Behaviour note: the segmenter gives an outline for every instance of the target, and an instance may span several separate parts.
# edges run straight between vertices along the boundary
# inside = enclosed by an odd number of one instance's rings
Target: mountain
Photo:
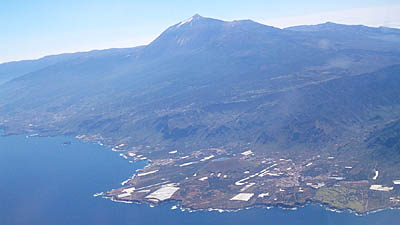
[[[327,23],[315,25],[305,25],[285,28],[285,30],[303,32],[303,35],[308,35],[307,38],[315,38],[320,39],[320,47],[325,48],[332,48],[339,49],[352,47],[352,49],[365,50],[385,51],[389,52],[398,51],[398,49],[393,49],[393,47],[398,45],[400,41],[398,37],[399,33],[399,29],[384,27],[369,27],[361,25],[345,25],[328,22]]]
[[[17,78],[2,85],[0,105],[3,119],[21,123],[18,127],[37,122],[40,129],[74,134],[107,133],[113,138],[122,137],[134,143],[149,142],[176,142],[181,139],[191,143],[195,140],[206,145],[215,135],[215,144],[223,144],[228,136],[234,137],[245,127],[252,129],[256,137],[266,133],[266,124],[272,123],[271,118],[282,118],[280,112],[251,112],[251,108],[267,104],[277,105],[283,97],[287,113],[293,114],[300,97],[287,97],[288,93],[328,83],[351,76],[369,73],[400,62],[400,36],[395,28],[390,34],[395,41],[385,39],[386,34],[375,28],[361,27],[369,31],[357,36],[369,44],[360,46],[360,42],[325,33],[339,29],[353,35],[355,28],[351,26],[331,24],[280,29],[264,25],[248,20],[227,22],[196,15],[184,21],[170,27],[149,45],[138,48],[97,51],[48,57],[28,63],[36,66],[26,68],[23,62],[15,63],[15,73],[6,72]],[[1,64],[0,69],[7,70],[9,64]],[[27,73],[21,76],[20,68]],[[246,118],[254,113],[256,117]],[[238,119],[244,124],[238,126]]]
[[[375,37],[388,35],[375,28],[361,27],[370,31],[357,36],[369,43],[360,47],[358,42],[328,34],[327,30],[335,33],[339,26],[341,31],[353,35],[355,27],[336,24],[325,24],[308,27],[280,29],[264,25],[248,20],[227,22],[196,15],[184,21],[170,27],[149,45],[138,48],[109,50],[46,57],[36,61],[29,61],[33,66],[26,69],[25,62],[15,63],[15,73],[7,72],[17,78],[2,85],[0,90],[2,119],[22,123],[18,127],[38,123],[38,128],[55,132],[77,134],[100,133],[113,139],[119,137],[136,144],[146,142],[188,143],[198,142],[206,145],[214,139],[213,144],[223,144],[230,137],[238,136],[241,131],[249,132],[247,126],[260,141],[267,130],[267,126],[275,120],[290,120],[294,118],[283,118],[280,111],[284,109],[288,117],[295,115],[295,110],[306,110],[308,103],[301,107],[297,105],[304,93],[288,96],[307,87],[316,87],[336,82],[350,76],[373,72],[400,62],[400,34],[394,30],[390,35],[399,35],[393,41]],[[261,111],[263,105],[277,105],[282,100],[285,105],[277,107],[276,111]],[[1,64],[0,69],[9,68],[9,64]],[[27,73],[21,76],[20,68]],[[312,98],[306,101],[316,102]],[[344,104],[340,100],[335,104]],[[251,108],[258,108],[254,113]]]
[[[107,50],[47,57],[36,61],[14,63],[16,73],[8,72],[17,78],[3,84],[0,91],[0,108],[2,120],[8,120],[4,125],[10,131],[36,130],[46,134],[99,134],[112,142],[124,141],[132,145],[155,143],[163,143],[167,149],[173,146],[184,146],[191,149],[213,145],[237,144],[250,142],[259,149],[268,144],[278,148],[295,146],[300,143],[305,145],[337,140],[341,132],[356,126],[362,126],[370,117],[384,113],[375,109],[391,106],[396,103],[396,89],[387,89],[384,83],[380,86],[373,82],[366,83],[362,88],[356,85],[380,76],[385,71],[392,71],[394,77],[385,77],[385,82],[397,83],[396,76],[400,59],[400,34],[396,28],[384,33],[382,29],[329,23],[313,26],[305,26],[281,29],[264,25],[248,20],[227,22],[196,15],[184,21],[170,27],[149,45],[137,48]],[[1,64],[0,68],[11,71],[9,64]],[[391,96],[389,103],[384,100],[386,95]],[[370,88],[378,88],[372,97],[372,92]],[[386,39],[386,35],[391,35],[393,39]],[[364,96],[370,96],[364,102]]]
[[[340,31],[345,32],[364,33],[375,34],[399,34],[399,29],[396,29],[388,27],[370,27],[362,25],[350,25],[338,24],[330,22],[326,22],[326,23],[314,25],[304,25],[296,26],[285,28],[287,30],[297,31],[312,32],[312,31],[317,32],[325,31],[328,32],[336,32]]]
[[[199,157],[204,149],[222,149],[226,157],[236,160],[240,152],[251,149],[254,154],[265,154],[283,158],[290,157],[293,162],[300,163],[324,156],[329,158],[310,168],[299,166],[304,179],[315,176],[321,179],[341,174],[351,180],[370,179],[367,184],[373,183],[370,173],[380,167],[382,172],[393,175],[378,179],[388,184],[394,176],[400,176],[399,171],[386,165],[395,165],[399,162],[397,137],[400,118],[400,30],[389,28],[376,28],[328,23],[311,26],[301,26],[281,29],[246,20],[226,22],[196,15],[167,29],[149,45],[126,49],[114,49],[45,57],[38,60],[0,64],[0,127],[4,129],[6,135],[28,132],[43,135],[72,135],[91,141],[99,141],[109,146],[130,151],[140,159],[147,158],[155,162],[149,166],[165,171],[166,178],[178,173],[176,167],[158,168],[166,158],[171,158],[171,151],[178,148],[180,157]],[[371,200],[369,206],[358,207],[353,210],[361,212],[379,208],[390,203],[379,201],[379,195],[375,200]],[[229,164],[234,170],[257,168],[262,164],[254,165],[240,159],[238,163]],[[322,202],[326,200],[323,194],[316,194],[316,189],[305,185],[310,194],[301,199],[313,198]],[[351,172],[334,169],[336,165],[344,166],[357,162]],[[214,165],[198,169],[203,172],[220,166]],[[324,180],[324,184],[335,185]],[[181,182],[181,176],[175,182]],[[245,167],[237,169],[236,165]]]

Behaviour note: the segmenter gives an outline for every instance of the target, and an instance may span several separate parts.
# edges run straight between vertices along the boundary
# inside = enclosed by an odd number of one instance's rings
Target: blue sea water
[[[129,204],[113,202],[107,199],[93,197],[93,193],[105,191],[118,187],[122,181],[131,176],[136,169],[143,167],[144,163],[130,164],[116,153],[104,147],[89,143],[84,143],[69,137],[52,137],[28,138],[17,136],[0,137],[0,225],[128,225],[167,224],[192,225],[200,225],[204,224],[217,225],[317,225],[400,225],[400,210],[388,210],[364,216],[357,216],[347,212],[339,213],[328,211],[318,206],[308,206],[295,210],[271,209],[257,208],[233,212],[220,213],[215,211],[209,212],[191,212],[170,209],[173,203],[164,204],[152,208],[147,205]],[[71,140],[70,146],[62,144]]]

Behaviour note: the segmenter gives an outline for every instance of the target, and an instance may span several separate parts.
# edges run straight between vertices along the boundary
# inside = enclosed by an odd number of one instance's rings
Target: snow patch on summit
[[[191,22],[200,18],[201,18],[201,16],[197,14],[189,18],[184,20],[180,23],[177,25],[177,29],[178,28],[185,24],[191,23]]]
[[[190,17],[190,18],[183,20],[180,24],[179,23],[177,27],[179,27],[187,23],[190,23],[193,19],[193,17]]]

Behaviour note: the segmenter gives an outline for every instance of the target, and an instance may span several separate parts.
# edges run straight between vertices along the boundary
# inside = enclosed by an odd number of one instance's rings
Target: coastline
[[[238,212],[244,210],[249,210],[255,208],[261,208],[268,209],[277,208],[285,210],[298,210],[298,208],[303,208],[307,206],[319,206],[325,210],[333,212],[338,213],[348,212],[356,216],[364,216],[380,212],[385,211],[399,210],[400,208],[392,207],[382,208],[364,212],[358,212],[348,208],[344,209],[339,209],[331,206],[327,204],[323,204],[317,201],[308,200],[305,204],[294,203],[294,207],[279,203],[277,204],[255,204],[247,207],[234,209],[212,208],[213,207],[205,208],[199,208],[199,209],[187,207],[180,205],[181,201],[173,199],[173,198],[154,204],[144,201],[130,201],[117,199],[113,197],[106,196],[108,192],[102,192],[102,194],[99,193],[95,193],[96,197],[100,196],[105,199],[120,203],[131,204],[143,204],[148,205],[151,207],[171,203],[177,203],[176,206],[178,208],[182,211],[195,212],[213,211],[217,211],[221,213],[228,212]],[[128,150],[119,149],[115,149],[111,146],[96,140],[92,141],[79,138],[73,135],[43,135],[39,133],[30,133],[26,132],[22,133],[6,133],[6,129],[4,127],[0,127],[0,137],[4,137],[16,135],[26,135],[26,138],[35,137],[54,137],[63,136],[75,139],[82,142],[95,144],[105,148],[114,152],[127,152]],[[132,162],[136,163],[145,161],[145,165],[142,167],[137,169],[133,174],[128,180],[135,176],[139,170],[141,170],[147,167],[151,166],[151,160],[150,159],[146,160],[136,160]],[[126,182],[126,180],[121,182]]]
[[[107,193],[103,193],[102,198],[110,200],[114,202],[118,202],[122,203],[144,205],[148,205],[151,207],[164,205],[169,204],[173,204],[172,210],[180,209],[181,211],[196,212],[216,211],[220,213],[231,213],[258,208],[266,209],[267,210],[276,208],[277,209],[293,211],[309,206],[316,206],[322,208],[327,211],[338,213],[342,213],[347,212],[353,215],[361,217],[373,214],[380,212],[387,211],[400,210],[400,208],[391,207],[374,210],[370,211],[362,212],[358,212],[349,208],[343,209],[336,208],[329,205],[320,203],[320,202],[309,200],[304,204],[295,203],[294,206],[289,206],[281,203],[275,204],[262,204],[258,203],[253,205],[242,208],[231,209],[217,208],[211,208],[213,207],[205,208],[193,208],[182,205],[180,200],[170,199],[156,203],[155,205],[145,201],[141,201],[133,200],[135,201],[119,200],[111,196],[107,196]]]
[[[169,204],[173,205],[170,210],[175,210],[179,209],[180,211],[185,212],[186,211],[190,213],[201,212],[213,212],[213,211],[221,213],[232,213],[239,212],[245,210],[251,210],[257,208],[266,209],[264,210],[275,209],[279,209],[283,210],[294,211],[310,206],[314,206],[319,207],[327,211],[333,212],[339,214],[347,212],[358,217],[362,217],[373,214],[385,211],[389,211],[400,210],[400,208],[396,208],[392,207],[370,211],[362,213],[355,211],[351,209],[340,209],[332,207],[328,205],[322,204],[318,202],[310,201],[304,204],[298,204],[296,203],[294,207],[292,207],[282,204],[257,204],[250,206],[242,208],[232,209],[208,208],[200,208],[196,209],[184,206],[181,205],[179,200],[171,199],[166,200],[153,205],[147,202],[135,201],[129,201],[119,200],[108,196],[102,195],[102,198],[113,201],[113,202],[129,204],[146,205],[150,207],[155,207]]]

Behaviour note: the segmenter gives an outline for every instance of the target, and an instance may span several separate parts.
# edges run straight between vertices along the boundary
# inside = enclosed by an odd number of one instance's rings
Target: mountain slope
[[[80,58],[84,58],[93,57],[104,55],[129,54],[135,50],[128,48],[126,49],[119,49],[97,50],[87,52],[73,53],[69,53],[57,55],[48,56],[41,58],[37,60],[27,60],[11,62],[0,64],[0,85],[6,82],[29,73],[40,70],[53,65],[73,60]]]
[[[319,93],[305,100],[302,106],[297,105],[304,93],[300,91],[309,87],[324,87],[325,83],[335,83],[335,80],[367,72],[371,72],[400,61],[400,46],[397,42],[383,41],[385,45],[392,45],[391,52],[365,49],[353,49],[353,42],[343,42],[334,36],[328,41],[340,43],[340,48],[327,49],[310,43],[317,42],[326,29],[313,29],[309,32],[304,29],[280,29],[263,25],[249,20],[228,22],[196,16],[170,27],[149,45],[135,49],[105,51],[90,53],[80,53],[66,60],[29,73],[2,85],[0,92],[0,103],[3,119],[14,118],[16,123],[30,124],[36,121],[42,129],[60,130],[64,133],[97,133],[108,134],[113,137],[123,137],[133,142],[175,142],[181,138],[191,142],[205,143],[205,139],[218,145],[231,140],[227,137],[237,137],[241,131],[250,132],[262,143],[264,134],[275,141],[283,136],[266,134],[277,132],[266,128],[269,123],[272,128],[277,126],[271,121],[289,121],[295,118],[285,118],[296,114],[313,112],[314,108],[307,108],[307,101],[313,102],[320,95],[336,94],[334,86],[330,93]],[[346,33],[354,33],[354,28],[337,24]],[[333,108],[345,102],[346,96],[341,95]],[[264,110],[262,105],[279,105],[273,111],[268,107]],[[375,43],[370,37],[369,35],[360,37]],[[281,114],[281,108],[285,109],[287,114]],[[243,125],[237,125],[238,121],[244,120]],[[131,130],[141,130],[138,134]],[[257,119],[252,122],[249,117]],[[349,106],[358,103],[353,101]],[[279,142],[286,142],[285,138]]]
[[[98,141],[116,149],[130,151],[122,156],[136,160],[150,159],[151,163],[142,175],[129,180],[126,185],[136,187],[154,184],[154,188],[161,188],[160,181],[167,180],[172,185],[181,185],[174,198],[186,206],[196,208],[226,208],[233,209],[260,204],[296,205],[306,203],[309,199],[341,209],[350,208],[360,213],[397,205],[393,199],[400,194],[399,190],[382,194],[370,188],[378,188],[370,185],[385,185],[389,188],[400,173],[396,166],[399,162],[397,136],[400,111],[400,33],[397,29],[375,28],[329,24],[280,29],[264,25],[249,20],[226,22],[197,15],[170,27],[149,45],[128,49],[117,49],[73,54],[48,62],[46,58],[36,61],[29,68],[25,63],[1,64],[0,69],[7,71],[6,82],[0,85],[0,126],[8,134],[28,132],[43,135],[73,135],[89,141]],[[150,202],[141,191],[127,195],[122,187],[106,194],[119,200]],[[243,192],[244,188],[258,196],[270,195],[239,203],[230,201],[238,192]],[[331,198],[331,191],[338,195],[339,202]],[[200,181],[194,174],[203,176]],[[379,169],[379,178],[374,176]]]

